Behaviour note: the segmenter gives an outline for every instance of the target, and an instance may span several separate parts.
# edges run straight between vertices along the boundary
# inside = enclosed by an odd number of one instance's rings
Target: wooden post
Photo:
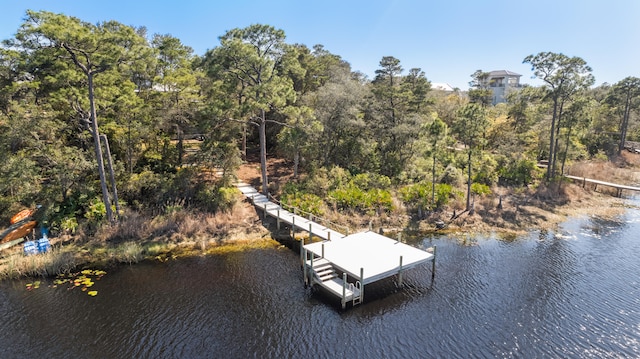
[[[292,232],[291,236],[294,241],[295,239],[295,216],[292,216],[292,221],[291,232]]]
[[[372,231],[372,221],[369,221],[369,231]]]
[[[301,256],[303,268],[304,283],[304,287],[307,288],[308,282],[307,267],[306,262],[306,258],[307,254],[303,247],[301,247]]]
[[[280,208],[278,208],[277,211],[277,230],[280,230]]]
[[[312,234],[313,236],[312,231],[312,223],[309,223],[309,241],[312,242],[312,237],[313,239]]]
[[[267,203],[264,203],[264,207],[263,205],[264,211],[264,216],[263,220],[266,221],[267,219]]]
[[[400,242],[402,241],[402,232],[400,232],[398,233],[398,237],[397,241]]]
[[[309,284],[312,288],[313,286],[313,271],[314,263],[313,265],[314,259],[314,254],[312,253],[310,257],[310,265],[308,273],[308,278]],[[305,252],[306,254],[306,249]],[[305,263],[306,265],[306,262]]]
[[[402,286],[403,282],[402,272],[403,262],[403,256],[400,256],[399,263],[399,276],[398,274],[399,280],[398,279],[400,286]]]
[[[346,290],[347,278],[347,274],[345,273],[343,273],[343,290],[342,297],[341,301],[342,309],[345,309],[346,305]]]
[[[364,286],[365,288],[364,281],[364,270],[361,266],[360,273],[360,281],[361,285],[360,292],[360,302],[362,303],[364,299]]]
[[[328,241],[331,241],[331,231],[328,231],[327,233],[327,237]]]
[[[324,249],[324,243],[322,243],[321,246],[321,258],[324,258],[325,257],[324,252],[325,254]]]
[[[300,251],[301,263],[304,267],[306,265],[304,255],[304,238],[301,238],[300,243]]]
[[[433,257],[434,255],[432,262],[432,282],[433,282],[435,275],[436,265],[435,267],[436,261],[436,250],[437,248],[434,244],[433,249]]]

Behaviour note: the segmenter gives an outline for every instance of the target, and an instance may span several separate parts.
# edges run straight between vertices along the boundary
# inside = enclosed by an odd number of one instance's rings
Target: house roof
[[[454,92],[454,89],[450,84],[446,83],[440,83],[432,82],[431,84],[431,88],[435,90],[448,91]]]
[[[489,73],[490,78],[491,77],[510,76],[512,77],[515,76],[519,77],[523,75],[519,74],[518,74],[514,72],[506,70],[494,70]]]

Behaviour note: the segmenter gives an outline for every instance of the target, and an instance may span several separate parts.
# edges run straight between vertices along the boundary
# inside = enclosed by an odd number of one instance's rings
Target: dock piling
[[[436,261],[436,250],[437,248],[434,244],[433,248],[433,252],[432,269],[432,283],[435,277],[436,265],[435,267]]]
[[[399,264],[398,281],[400,286],[402,286],[403,282],[402,270],[403,262],[403,256],[400,256],[399,259]]]
[[[365,287],[364,282],[364,268],[361,267],[360,272],[360,281],[361,285],[360,292],[360,302],[363,302],[364,298],[364,291]]]

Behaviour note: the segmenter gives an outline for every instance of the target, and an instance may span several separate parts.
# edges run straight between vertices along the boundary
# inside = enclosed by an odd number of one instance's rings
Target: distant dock
[[[625,190],[631,191],[640,192],[640,187],[629,186],[608,182],[587,178],[583,177],[568,175],[564,175],[564,177],[577,181],[581,181],[584,188],[588,182],[589,183],[594,184],[594,191],[596,190],[598,185],[606,186],[611,187],[617,190],[617,197],[622,197],[622,191]]]

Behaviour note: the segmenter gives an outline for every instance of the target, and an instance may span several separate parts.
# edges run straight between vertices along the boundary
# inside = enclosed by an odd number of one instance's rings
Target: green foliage
[[[497,169],[498,164],[494,156],[490,154],[483,154],[481,158],[477,161],[474,164],[473,182],[479,182],[486,185],[492,185],[497,183],[499,176]]]
[[[59,226],[61,230],[69,233],[74,234],[79,226],[78,222],[76,218],[77,217],[65,217],[60,220]]]
[[[218,187],[214,185],[204,186],[198,190],[195,196],[195,203],[199,208],[207,210],[211,212],[222,211],[228,211],[236,204],[239,193],[238,189],[234,187]]]
[[[106,209],[105,205],[100,198],[96,197],[96,198],[92,199],[89,206],[85,212],[84,216],[91,221],[97,223],[101,222],[105,217],[106,213]]]
[[[440,179],[442,183],[450,185],[454,187],[461,187],[465,180],[464,174],[461,169],[453,165],[448,165],[445,169]]]
[[[290,192],[283,195],[281,199],[281,203],[285,204],[285,208],[288,209],[291,207],[296,208],[301,211],[305,213],[310,213],[317,216],[321,216],[324,215],[324,202],[322,198],[314,194],[297,192],[293,193]]]
[[[389,189],[391,185],[391,180],[387,176],[378,174],[370,173],[362,173],[356,175],[351,179],[351,183],[355,186],[359,188],[367,190],[372,189]]]
[[[492,193],[490,189],[487,185],[480,183],[472,183],[471,188],[471,192],[474,194],[482,196],[487,195]]]
[[[442,207],[448,204],[449,200],[454,197],[453,186],[446,184],[435,184],[435,203],[432,201],[433,189],[432,183],[424,182],[405,186],[399,189],[400,197],[406,205],[415,208],[428,208],[434,210]]]
[[[334,190],[329,193],[331,200],[335,202],[338,207],[345,209],[352,209],[365,212],[377,209],[389,210],[393,210],[393,203],[390,191],[376,188],[365,190],[359,188],[354,184],[352,183],[344,187]]]
[[[500,168],[499,172],[501,180],[514,185],[525,186],[533,182],[536,177],[538,170],[536,162],[528,159],[521,159],[521,160],[509,162],[506,166]]]

